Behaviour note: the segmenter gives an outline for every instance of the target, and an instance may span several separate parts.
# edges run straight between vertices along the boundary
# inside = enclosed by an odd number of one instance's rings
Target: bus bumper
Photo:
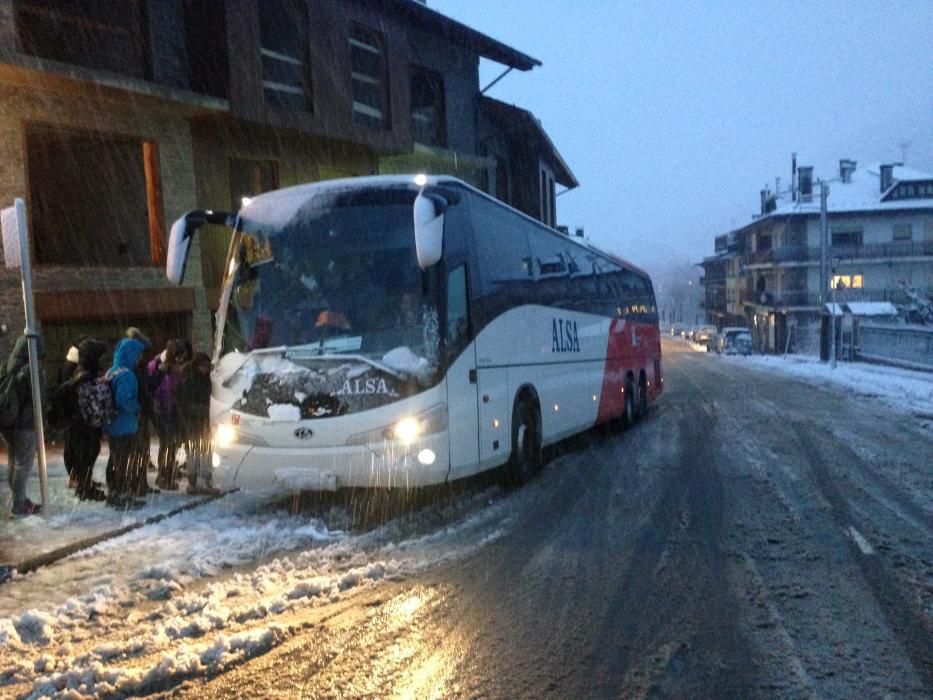
[[[214,484],[223,489],[238,487],[247,490],[267,490],[283,492],[304,491],[330,491],[347,487],[370,488],[407,488],[437,484],[446,481],[449,470],[448,433],[444,432],[425,436],[407,447],[395,442],[366,446],[323,447],[310,449],[238,445],[215,450],[213,457]]]

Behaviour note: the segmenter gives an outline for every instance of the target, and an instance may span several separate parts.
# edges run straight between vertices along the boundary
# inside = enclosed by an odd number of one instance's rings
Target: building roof
[[[823,309],[825,312],[834,316],[841,316],[847,312],[857,316],[867,317],[872,316],[898,316],[897,308],[890,302],[856,302],[835,303],[825,303]]]
[[[525,71],[541,65],[541,61],[530,56],[448,17],[430,8],[423,2],[416,0],[390,0],[389,4],[403,17],[427,29],[453,43],[467,47],[483,57],[509,67]]]
[[[880,188],[880,165],[873,164],[866,167],[858,168],[851,173],[851,181],[847,183],[841,182],[835,175],[827,179],[829,184],[829,194],[827,200],[828,213],[911,210],[921,208],[933,208],[933,197],[883,201],[884,197],[890,192],[893,186],[882,192]],[[782,193],[778,196],[776,209],[760,219],[770,216],[784,216],[794,214],[820,214],[820,196],[816,173],[814,173],[813,194],[810,201],[802,201],[798,195],[798,201],[794,202],[789,193]],[[893,168],[894,183],[903,182],[933,180],[933,175],[895,164]]]
[[[523,132],[531,138],[535,146],[546,153],[555,172],[555,180],[560,184],[569,189],[577,187],[579,183],[537,118],[530,112],[519,107],[484,96],[481,101],[481,107],[491,120],[507,133]]]

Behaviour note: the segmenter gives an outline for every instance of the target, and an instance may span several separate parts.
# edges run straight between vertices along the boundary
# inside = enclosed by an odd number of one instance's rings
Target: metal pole
[[[831,362],[831,368],[836,369],[836,318],[835,314],[836,308],[834,290],[834,286],[832,283],[832,275],[835,266],[831,264],[830,269],[830,291],[829,289],[830,304],[833,311],[832,318],[830,350]]]
[[[824,304],[827,297],[827,284],[831,289],[831,281],[828,276],[828,253],[829,243],[827,207],[827,200],[829,192],[828,184],[820,180],[820,233],[821,245],[819,302],[821,310],[825,308]],[[835,308],[831,303],[830,308],[830,327],[831,339],[835,334]]]
[[[827,183],[820,181],[820,227],[821,243],[820,284],[819,301],[821,308],[825,302],[828,279],[827,275],[828,261],[828,251],[829,243],[827,215],[827,200],[829,192],[829,188]]]
[[[27,339],[32,395],[32,403],[35,421],[35,427],[42,507],[41,514],[46,518],[50,513],[47,467],[43,418],[42,391],[39,368],[38,349],[37,345],[38,337],[35,327],[35,313],[31,274],[31,261],[26,219],[25,204],[23,198],[16,198],[15,205],[19,229],[19,237],[22,266],[22,286],[25,312],[26,326],[24,333]]]

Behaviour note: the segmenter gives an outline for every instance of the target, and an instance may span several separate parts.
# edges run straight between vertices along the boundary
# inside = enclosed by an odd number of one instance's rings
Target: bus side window
[[[470,334],[469,319],[469,311],[466,272],[466,265],[460,265],[449,273],[447,284],[447,309],[446,342],[448,358],[452,359],[457,355],[469,339]]]

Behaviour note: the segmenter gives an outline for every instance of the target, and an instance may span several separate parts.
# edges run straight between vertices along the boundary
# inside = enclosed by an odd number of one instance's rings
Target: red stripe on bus
[[[660,340],[658,328],[651,324],[638,324],[622,319],[616,319],[611,321],[608,337],[606,361],[597,417],[598,424],[624,415],[626,376],[630,370],[636,383],[641,369],[645,370],[648,383],[648,400],[653,400],[658,396],[661,390],[659,363],[654,363],[653,358],[660,357]],[[637,343],[633,344],[633,330]]]

